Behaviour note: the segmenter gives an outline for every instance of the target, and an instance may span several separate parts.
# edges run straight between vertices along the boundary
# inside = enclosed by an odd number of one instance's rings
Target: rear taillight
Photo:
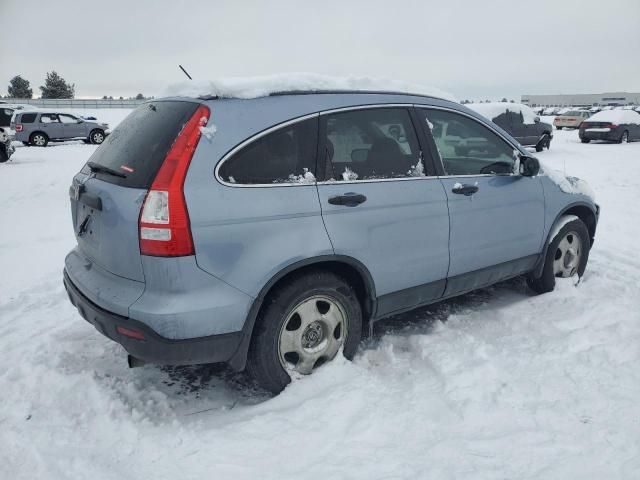
[[[21,124],[16,124],[15,127],[15,131],[18,132],[24,131],[23,130],[23,125]]]
[[[201,135],[200,128],[206,125],[210,115],[210,111],[208,107],[201,105],[181,130],[166,156],[145,198],[140,217],[139,225],[140,250],[142,255],[161,256],[185,256],[194,254],[194,250],[188,213],[183,189],[186,176],[192,157]]]
[[[610,124],[605,127],[607,128],[614,129],[618,127],[618,125],[616,124]]]

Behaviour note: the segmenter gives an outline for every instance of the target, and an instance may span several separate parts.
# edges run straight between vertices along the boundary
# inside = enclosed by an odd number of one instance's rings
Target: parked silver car
[[[64,112],[42,110],[16,113],[12,128],[15,132],[15,140],[20,141],[27,145],[44,147],[50,142],[81,139],[88,143],[101,144],[110,132],[108,124],[95,121],[89,121],[75,115]]]

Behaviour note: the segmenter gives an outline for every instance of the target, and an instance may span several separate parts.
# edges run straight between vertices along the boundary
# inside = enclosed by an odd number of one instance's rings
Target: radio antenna
[[[182,65],[179,65],[179,67],[189,79],[190,80],[192,80],[192,78]]]

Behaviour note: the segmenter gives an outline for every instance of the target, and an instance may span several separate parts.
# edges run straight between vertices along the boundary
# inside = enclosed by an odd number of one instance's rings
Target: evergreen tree
[[[140,100],[145,99],[144,95],[142,93],[138,93],[135,98],[136,100]]]
[[[8,89],[8,97],[13,98],[32,98],[33,92],[30,86],[30,82],[18,75],[11,79]]]
[[[75,84],[68,84],[57,72],[53,71],[52,72],[48,72],[45,81],[45,85],[38,87],[42,90],[42,99],[70,99],[74,98],[75,92]]]

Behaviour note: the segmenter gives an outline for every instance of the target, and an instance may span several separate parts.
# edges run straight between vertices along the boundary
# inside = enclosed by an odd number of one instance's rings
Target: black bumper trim
[[[174,340],[163,337],[142,322],[115,314],[104,309],[95,304],[83,295],[73,283],[65,270],[63,280],[65,288],[71,302],[77,309],[82,317],[96,328],[102,334],[123,346],[130,355],[150,363],[170,365],[183,365],[228,362],[235,354],[242,340],[242,332],[224,334],[180,340]],[[144,333],[145,340],[137,340],[120,334],[116,331],[117,325],[138,330]]]

